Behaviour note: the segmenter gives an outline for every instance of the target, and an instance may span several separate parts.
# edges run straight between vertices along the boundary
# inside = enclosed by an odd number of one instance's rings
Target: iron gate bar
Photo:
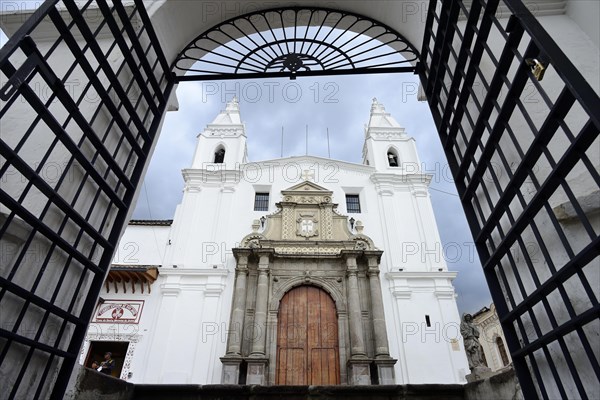
[[[129,18],[122,3],[118,2],[114,2],[115,9],[120,17],[124,27],[129,37],[136,54],[149,81],[153,89],[155,96],[159,97],[158,100],[160,104],[164,104],[167,100],[162,96],[162,92],[145,55],[139,41],[134,39],[139,39],[135,33],[131,24],[123,23]],[[153,99],[151,95],[149,103],[156,116],[158,113],[158,108],[152,101]],[[104,12],[109,10],[106,0],[102,0],[97,2],[105,9]],[[146,88],[147,82],[142,87],[149,95],[149,91]],[[110,22],[112,14],[108,12],[107,17]],[[118,29],[114,33],[116,37],[118,34]]]
[[[38,115],[24,136],[19,142],[15,148],[15,152],[18,152],[31,132],[40,120]],[[29,246],[36,231],[32,231],[25,243],[24,248],[21,252],[15,263],[15,266],[20,264],[25,253],[25,249]],[[48,151],[41,161],[35,173],[39,173],[42,167],[45,163],[50,153],[58,141],[58,138],[55,138]],[[49,207],[50,203],[47,203],[39,218],[43,218]],[[46,104],[47,106],[53,102],[56,95],[53,93],[48,100]],[[4,174],[10,164],[6,163],[0,170],[0,173]],[[61,186],[66,174],[63,174],[59,180],[57,188]],[[12,279],[16,271],[16,267],[14,267],[9,275],[9,279]],[[0,236],[8,226],[6,222],[0,230]],[[56,42],[55,45],[51,47],[46,58],[56,48],[57,44]],[[31,186],[32,182],[30,181],[24,190],[25,194]],[[46,267],[49,257],[48,255],[42,267],[42,271]],[[72,66],[67,73],[65,78],[70,75],[74,67]],[[33,75],[31,73],[25,82],[28,84]],[[5,352],[0,356],[0,360],[4,359]],[[14,213],[12,213],[7,220],[7,221],[11,220]],[[79,195],[77,193],[73,201],[74,203]],[[51,251],[53,251],[55,244],[51,245]],[[0,299],[2,298],[4,291],[0,295]],[[78,103],[83,99],[83,95],[78,102]],[[66,223],[66,218],[61,227]],[[10,100],[8,104],[13,104]],[[70,168],[70,161],[69,165],[66,169]],[[17,99],[14,96],[12,100]],[[60,282],[62,282],[62,276]]]
[[[117,77],[110,67],[105,57],[94,36],[77,7],[76,3],[66,0],[65,5],[71,16],[75,22],[83,37],[89,45],[91,50],[97,61],[102,68],[102,72],[108,77],[109,81],[113,84],[113,88],[119,97],[133,122],[138,130],[143,134],[146,141],[150,140],[149,134],[141,120]],[[131,71],[135,76],[136,71]]]
[[[469,141],[465,150],[465,155],[455,175],[456,180],[464,180],[472,161],[475,165],[475,169],[463,196],[467,201],[473,192],[473,182],[478,182],[482,178],[484,163],[476,163],[475,154],[477,150],[478,139],[482,136],[493,107],[493,100],[498,98],[503,83],[501,76],[505,76],[509,70],[513,59],[510,55],[514,46],[518,44],[524,34],[522,29],[515,28],[511,33],[495,71],[484,100],[479,110],[479,114]],[[523,69],[524,63],[522,62],[518,69],[492,129],[490,130],[489,137],[483,146],[483,153],[479,159],[488,161],[495,150],[493,145],[499,141],[505,130],[505,126],[516,107],[516,101],[521,95],[528,80],[527,70]],[[535,52],[535,49],[528,48],[526,54]]]
[[[299,71],[290,76],[290,73],[284,72],[254,73],[220,74],[216,76],[184,75],[175,77],[176,83],[190,81],[209,81],[230,80],[234,79],[239,80],[249,79],[276,78],[289,78],[294,79],[297,77],[324,76],[354,75],[369,74],[416,73],[416,67],[411,66],[409,67],[403,67],[368,69],[339,70],[317,71]]]
[[[561,120],[563,120],[574,103],[575,99],[569,91],[563,90],[558,99],[555,107],[550,110],[550,115],[535,137],[526,154],[521,157],[530,165],[535,165],[537,161],[541,156],[552,139],[558,128]],[[518,194],[520,186],[529,175],[526,162],[518,166],[510,180],[507,184],[497,204],[510,204],[514,196]],[[498,207],[493,210],[488,218],[488,222],[481,227],[481,230],[476,240],[480,240],[486,235],[490,234],[494,227],[493,224],[498,223],[502,216],[502,209]],[[464,198],[467,200],[473,196],[475,191],[475,185],[480,182],[481,174],[476,174],[479,179],[473,179],[466,187]]]
[[[147,21],[141,1],[128,18],[119,4],[110,10],[121,17],[124,27],[117,33],[112,25],[115,38],[109,49],[109,54],[118,42],[126,55],[136,50],[141,64],[129,62],[134,71],[148,74],[146,79],[135,76],[125,88],[120,87],[118,80],[112,79],[107,90],[100,83],[84,54],[107,21],[103,20],[94,33],[81,29],[88,42],[81,51],[70,32],[71,27],[85,25],[82,14],[93,2],[89,1],[80,9],[67,0],[69,12],[74,17],[68,27],[55,7],[58,1],[47,1],[17,32],[1,50],[0,66],[10,81],[1,92],[4,102],[0,115],[4,115],[15,103],[18,96],[22,96],[38,114],[14,148],[2,143],[2,156],[7,159],[0,168],[0,174],[5,174],[10,165],[29,179],[18,201],[0,190],[0,200],[11,212],[0,228],[0,234],[5,234],[17,214],[29,228],[23,248],[14,260],[9,276],[0,280],[0,302],[5,293],[11,293],[25,302],[11,332],[5,329],[0,331],[0,335],[4,340],[0,364],[12,347],[11,343],[24,345],[26,355],[19,365],[9,398],[19,395],[28,364],[34,354],[45,354],[40,370],[41,378],[34,382],[35,397],[40,396],[45,386],[53,381],[47,381],[54,359],[59,358],[64,361],[53,391],[54,398],[61,398],[97,297],[91,290],[81,310],[76,311],[74,307],[87,276],[95,274],[93,280],[96,285],[101,285],[121,228],[144,165],[146,156],[166,107],[165,94],[169,95],[174,83],[169,70],[160,71],[156,66],[168,66],[165,59],[160,59],[162,53],[151,27],[143,27],[132,37],[133,30],[125,30],[140,4],[143,10],[137,14]],[[34,238],[47,239],[51,244],[29,290],[11,281],[19,269],[25,269],[24,255]],[[55,134],[35,171],[20,157],[21,149],[42,120]],[[95,121],[102,106],[111,111],[112,118],[102,136],[94,131],[78,109],[86,93],[91,88],[96,89],[102,101],[90,120]],[[58,142],[73,155],[56,186],[52,187],[38,176]],[[47,15],[61,34],[43,57],[24,39],[33,31]],[[64,265],[53,267],[60,273],[50,301],[35,294],[55,249],[66,259]],[[46,66],[46,61],[62,41],[73,51],[75,61],[61,79]],[[77,101],[66,94],[65,83],[76,66],[80,66],[91,81],[86,83],[82,94]],[[18,331],[30,304],[41,309],[43,316],[33,339],[20,335]],[[76,164],[84,174],[69,202],[59,196],[58,192],[71,168]],[[33,215],[20,204],[34,186],[47,198],[40,215]],[[70,292],[71,296],[67,311],[55,304],[69,270],[81,271]],[[44,104],[34,95],[28,85],[35,75],[48,83],[54,92]],[[62,323],[53,346],[40,342],[41,335],[51,316],[62,319]],[[130,92],[136,81],[142,93],[134,103],[115,105],[107,94],[111,89],[122,95]],[[81,211],[76,211],[75,205],[84,187],[96,181],[98,185],[85,216],[88,202],[80,205]],[[125,49],[117,39],[126,31],[133,45],[138,44],[144,32],[150,39],[145,51],[140,46]],[[63,124],[49,116],[49,107],[56,99],[68,114]],[[47,226],[42,220],[51,206],[61,212],[58,229]],[[90,257],[100,248],[100,266],[78,250],[81,239],[92,242]],[[107,201],[106,211],[96,216],[101,220],[97,230],[90,223],[96,202],[102,197]],[[25,65],[21,64],[18,70],[12,67],[10,57],[20,48],[29,58]],[[62,236],[67,223],[77,226],[75,242],[67,242]],[[111,145],[111,154],[106,146],[114,122],[123,133]],[[61,340],[69,324],[74,330],[67,350],[62,350]],[[65,132],[73,126],[78,126],[82,130],[78,145]],[[85,141],[95,148],[89,159],[78,149]],[[152,66],[145,64],[141,52],[147,55],[153,47],[156,55]],[[165,92],[151,94],[148,89],[156,90],[155,71]],[[135,137],[128,128],[132,121],[139,129]],[[121,154],[127,159],[122,169],[116,161]],[[129,120],[125,121],[121,114],[122,107],[128,108]],[[121,63],[116,74],[110,78],[120,75],[126,63]],[[146,122],[154,132],[145,133]],[[107,66],[100,64],[98,70],[106,71]],[[116,188],[109,187],[109,180],[115,182]],[[164,107],[158,108],[155,103],[161,103]],[[107,239],[104,230],[110,229]],[[141,104],[143,98],[148,104]],[[140,119],[135,120],[139,111]]]
[[[433,106],[431,106],[433,116],[439,131],[450,166],[455,172],[458,167],[456,159],[449,146],[454,140],[455,134],[453,133],[449,134],[444,126],[440,126],[441,121],[441,117],[438,110]],[[428,65],[426,57],[429,52],[429,37],[434,34],[431,30],[433,20],[435,15],[436,1],[432,0],[429,6],[429,14],[427,20],[425,39],[421,56],[421,65]],[[475,77],[475,70],[473,66],[478,64],[481,58],[483,51],[480,40],[475,45],[473,52],[472,59],[466,74],[464,87],[471,87]],[[491,25],[488,21],[490,14],[494,14],[497,1],[491,3],[487,3],[482,20],[482,24],[479,30],[479,34],[487,37]],[[430,78],[434,69],[428,71],[426,68],[421,71],[421,80],[427,88],[431,87],[432,83]],[[473,213],[472,209],[463,203],[465,210],[471,216],[468,221],[472,231],[476,232],[476,218]],[[457,132],[459,126],[458,122],[461,118],[462,108],[459,107],[451,131]],[[530,387],[534,384],[529,376],[519,376],[522,385]],[[507,332],[507,342],[512,342],[514,347],[518,343],[518,340],[514,332]],[[464,90],[459,97],[459,104],[465,104],[469,94],[469,91]],[[496,280],[490,284],[492,292],[501,293],[501,288]],[[437,98],[430,95],[428,97],[430,104],[435,104]],[[462,181],[455,181],[460,192],[461,186],[463,186]],[[439,31],[444,28],[441,23],[437,30]],[[518,365],[520,361],[517,359],[514,364]],[[526,365],[522,365],[520,371],[522,371]],[[503,302],[498,309],[502,310]],[[435,53],[431,53],[431,57],[435,57]],[[480,244],[477,249],[481,251]],[[436,65],[433,61],[431,65]],[[481,256],[486,253],[480,253]]]
[[[39,220],[24,207],[10,196],[3,190],[0,189],[0,202],[7,204],[13,209],[13,213],[18,216],[31,226],[58,245],[66,252],[74,255],[78,262],[95,272],[101,272],[101,270],[96,266],[81,253],[60,236],[59,236],[50,228],[45,224]]]
[[[100,186],[107,195],[113,199],[120,207],[124,207],[124,205],[116,194],[102,178],[97,171],[85,157],[55,118],[49,112],[48,108],[44,105],[31,88],[25,86],[22,93],[25,98],[31,105],[46,124],[60,140],[65,147],[74,154],[76,159],[86,171],[93,177],[96,184]],[[15,68],[8,62],[2,70],[9,76],[16,72]],[[51,88],[57,82],[48,81]],[[45,67],[44,69],[46,73],[50,74],[49,68]]]
[[[2,337],[6,337],[13,341],[29,346],[33,348],[41,350],[48,353],[58,355],[62,357],[69,358],[75,358],[78,354],[72,354],[56,348],[57,347],[47,345],[25,337],[18,335],[10,331],[0,328],[0,333]]]
[[[134,79],[137,83],[143,96],[146,98],[146,103],[156,115],[158,111],[157,105],[155,105],[151,94],[141,74],[135,73],[137,67],[132,52],[130,52],[125,41],[124,35],[122,35],[117,25],[117,23],[113,15],[113,11],[108,6],[105,0],[95,0],[107,24],[115,39],[127,65],[132,73]],[[131,25],[125,23],[124,26],[127,33],[130,39],[132,39],[137,35],[131,35],[127,28],[132,29]],[[135,40],[131,40],[131,42],[139,58],[138,51]],[[115,9],[117,9],[118,1],[115,5]],[[147,75],[147,71],[144,67],[144,70]],[[152,86],[154,90],[156,90],[153,84]]]
[[[47,108],[36,96],[31,89],[27,89],[24,94],[34,105],[39,114],[49,127],[55,132],[62,142],[67,148],[72,149],[73,144],[67,136],[58,134],[62,131],[60,126],[47,115],[48,114],[42,111]],[[44,73],[47,75],[52,75],[52,73],[39,54],[35,54],[33,49],[30,48],[32,40],[25,38],[23,42],[24,51],[29,54],[29,58],[36,66],[36,68],[42,68]],[[18,71],[8,62],[2,66],[2,70],[9,76],[14,74]],[[59,88],[56,77],[52,77],[52,79],[47,81],[50,87]],[[101,185],[105,181],[96,177],[98,185]],[[78,160],[84,164],[82,165],[87,165],[83,159],[81,154]],[[6,156],[4,152],[3,155],[12,159],[17,153]],[[7,147],[6,148],[9,153],[13,153],[13,151]],[[22,162],[18,165],[27,165]],[[45,78],[51,78],[46,76],[45,76]],[[90,169],[94,171],[96,171],[92,168]],[[16,159],[21,160],[18,157]],[[85,168],[89,169],[89,166]],[[25,172],[21,171],[27,175]]]
[[[551,65],[560,65],[562,68],[555,68],[556,72],[561,78],[591,119],[595,126],[600,126],[600,98],[591,86],[542,26],[538,20],[534,17],[521,0],[503,0],[511,11],[519,20],[545,57],[550,60]]]
[[[450,22],[458,18],[459,10],[458,3],[452,0],[444,0],[442,3],[442,14],[438,24],[438,32],[435,37],[435,41],[431,64],[430,75],[434,77],[432,81],[428,83],[425,89],[425,93],[428,99],[435,90],[438,83],[443,84],[443,79],[440,83],[440,72],[445,65],[445,61],[448,59],[455,32],[454,24]],[[437,107],[437,100],[432,100],[430,107],[434,108]]]
[[[66,311],[29,291],[13,283],[2,277],[0,277],[0,282],[3,287],[3,292],[6,290],[40,307],[45,309],[62,318],[74,324],[86,324],[87,322],[70,314]],[[21,337],[23,336],[12,333],[17,337]]]
[[[128,189],[135,189],[122,169],[117,164],[113,157],[109,152],[81,113],[78,106],[68,93],[64,85],[61,81],[52,71],[45,61],[43,61],[43,57],[37,49],[34,42],[30,38],[25,40],[24,51],[35,57],[44,69],[43,77],[52,89],[54,93],[61,103],[69,113],[71,118],[78,124],[85,136],[94,146],[103,160],[113,172]]]
[[[459,0],[461,10],[468,15],[464,36],[457,30],[461,49],[457,55],[447,37],[453,29],[446,22],[450,6],[445,0],[438,19],[436,13],[437,1],[431,1],[420,64],[422,81],[431,89],[428,99],[473,233],[478,251],[484,262],[484,271],[499,313],[520,381],[526,397],[537,398],[536,385],[544,399],[550,396],[535,357],[540,348],[552,378],[561,397],[568,397],[562,379],[571,379],[581,398],[588,396],[565,338],[568,333],[576,331],[580,345],[596,376],[600,379],[600,368],[583,329],[585,324],[598,318],[598,301],[582,269],[596,258],[600,250],[597,235],[566,178],[577,162],[582,161],[594,182],[600,182],[600,176],[585,153],[598,135],[598,97],[578,72],[575,77],[568,74],[576,71],[570,62],[564,70],[562,61],[569,61],[520,1],[510,0],[506,2],[517,4],[518,14],[510,19],[506,31],[486,6],[480,29],[475,28],[473,10],[483,1],[475,1],[469,13]],[[591,243],[575,254],[548,201],[550,197],[559,187],[563,189]],[[565,82],[565,90],[553,104],[525,65],[525,59],[533,56],[550,61]],[[519,270],[510,250],[515,243],[522,249],[527,248],[522,236],[529,228],[540,247],[544,258],[553,277],[541,282],[529,254],[524,250],[524,270]],[[533,219],[543,209],[557,235],[571,259],[557,271],[544,238]],[[523,83],[532,81],[551,111],[538,131],[519,97]],[[575,274],[592,307],[577,315],[563,283]],[[533,143],[523,152],[508,120],[517,106],[533,135]],[[575,138],[564,119],[576,100],[591,118]],[[548,148],[538,150],[535,146],[548,146],[559,126],[571,143],[559,162],[555,163]],[[513,175],[499,141],[504,131],[523,160]],[[486,42],[493,22],[506,42],[501,58],[498,62]],[[559,325],[547,297],[557,288],[570,322]],[[463,49],[471,47],[470,31],[478,35],[468,65],[459,63],[454,69],[446,67],[450,54],[438,59],[448,48],[455,61],[464,59]],[[531,170],[543,153],[553,170],[540,186]],[[509,178],[508,183],[501,186],[490,163],[490,156],[497,154]],[[549,351],[549,344],[558,344],[568,372],[558,371]],[[484,50],[496,68],[491,84],[479,66]],[[532,307],[540,302],[552,327],[542,332]],[[514,39],[515,28],[529,35],[529,54],[520,55],[516,45],[521,39]],[[538,192],[528,204],[520,189],[527,176],[531,176],[532,184]],[[471,86],[478,74],[487,94],[481,105]],[[499,195],[492,197],[482,177],[487,168],[491,174],[493,186]],[[535,332],[531,344],[520,316],[526,313]],[[505,76],[513,57],[521,65],[514,80]],[[501,108],[496,100],[502,82],[509,90]],[[528,270],[533,284],[533,292],[525,289],[521,275]],[[516,196],[522,208],[514,219],[510,206]],[[457,108],[453,107],[461,77],[465,80]],[[492,128],[487,120],[492,106],[498,111]],[[472,130],[468,141],[461,121],[468,121]],[[466,153],[462,153],[458,140],[459,131],[467,147]],[[451,90],[447,90],[443,82],[446,73],[452,79]],[[473,112],[465,104],[471,95],[476,108]],[[518,289],[523,300],[516,300],[510,287]],[[504,217],[511,226],[505,234],[501,222]],[[510,282],[504,271],[509,266],[514,276]],[[500,236],[497,246],[491,234],[496,231]],[[515,326],[515,321],[524,343],[520,345]],[[482,144],[484,127],[490,134]],[[434,20],[438,22],[436,35],[432,29]],[[508,307],[503,292],[507,295],[512,311]],[[438,101],[443,102],[441,111],[437,106]],[[474,124],[471,113],[478,115]],[[483,205],[488,205],[490,211],[484,211]],[[536,30],[544,34],[536,37]]]
[[[136,6],[150,40],[150,44],[154,49],[159,62],[163,68],[161,75],[165,78],[166,87],[161,93],[162,101],[159,106],[159,114],[155,115],[148,132],[150,140],[145,140],[143,147],[143,155],[136,164],[132,173],[132,182],[140,182],[146,162],[146,157],[152,146],[168,104],[174,82],[171,78],[170,70],[164,68],[167,63],[149,18],[142,0],[134,0]],[[59,400],[65,391],[76,360],[64,360],[52,393],[51,398]],[[96,300],[99,296],[106,273],[94,275],[90,291],[81,312],[82,315],[91,316],[96,305]],[[109,243],[118,243],[122,227],[125,222],[128,210],[120,209],[109,237]],[[85,338],[87,326],[74,330],[69,347],[69,351],[78,351]],[[99,263],[107,271],[113,256],[112,252],[104,252]],[[135,191],[127,191],[124,200],[126,204],[131,205]]]
[[[573,166],[579,161],[577,154],[572,154],[580,148],[587,148],[592,144],[595,139],[594,132],[597,136],[597,130],[589,121],[576,139],[579,139],[569,148],[548,177],[545,182],[530,201],[528,207],[527,213],[522,213],[502,240],[497,247],[495,254],[488,258],[483,266],[484,270],[492,269],[495,264],[500,261],[499,259],[504,253],[508,252],[508,248],[516,239],[517,235],[522,232],[525,227],[529,222],[530,215],[534,215],[542,208],[543,204],[561,183],[561,179],[564,179]],[[595,253],[600,255],[600,248],[595,248]],[[482,240],[478,235],[475,240],[478,242]],[[499,254],[500,250],[504,252]]]
[[[49,10],[53,9],[60,0],[46,0],[41,3],[37,9],[16,31],[0,49],[0,68],[8,61],[10,56],[17,50],[18,50],[21,44],[21,39],[25,37],[39,25],[46,16]]]
[[[7,160],[6,164],[13,165],[25,177],[41,192],[49,198],[53,199],[56,206],[68,215],[92,237],[105,248],[112,249],[112,246],[100,235],[98,231],[94,228],[70,205],[61,197],[58,196],[56,191],[52,188],[20,157],[15,153],[5,144],[3,140],[0,140],[0,154]]]
[[[549,294],[565,282],[576,273],[578,273],[578,269],[586,265],[594,259],[598,254],[597,248],[600,247],[600,238],[597,238],[581,252],[571,259],[564,267],[557,271],[518,305],[500,319],[503,322],[512,323],[532,305],[537,303],[545,296]],[[599,303],[596,301],[595,306]]]
[[[465,28],[465,33],[463,37],[457,60],[457,65],[463,65],[467,62],[468,56],[472,56],[469,50],[476,32],[476,24],[479,19],[481,10],[481,4],[476,1],[472,3],[471,8]],[[444,132],[451,116],[455,111],[454,106],[457,96],[460,96],[461,92],[459,89],[463,76],[460,72],[454,75],[450,86],[448,98],[442,117],[442,129]],[[459,6],[464,6],[461,2]],[[461,33],[458,31],[459,37]]]
[[[499,142],[504,131],[504,126],[507,122],[516,105],[515,99],[522,94],[524,88],[527,80],[527,76],[521,69],[516,73],[521,76],[515,77],[515,81],[519,85],[512,85],[502,107],[488,138],[486,145],[482,144],[479,139],[483,133],[483,125],[476,125],[471,136],[472,140],[468,144],[465,156],[456,174],[456,179],[462,181],[467,177],[466,169],[471,166],[467,163],[469,158],[472,160],[475,170],[470,178],[470,182],[481,182],[485,171],[482,166],[491,171],[493,167],[489,163],[490,158],[496,149],[495,144]],[[504,210],[504,204],[498,202],[495,206],[490,199],[488,191],[485,185],[479,185],[485,192],[489,208],[494,211],[499,208]],[[468,184],[461,198],[466,204],[470,200],[475,200],[473,195],[469,195]],[[480,159],[485,161],[477,164],[475,155],[478,150],[475,145],[479,145],[479,148],[482,152]],[[494,172],[490,172],[494,174],[493,181],[499,194],[503,192],[497,182],[498,180]],[[486,219],[481,211],[482,222]],[[488,100],[490,91],[485,99]],[[482,119],[478,118],[478,124]]]
[[[165,79],[166,83],[173,84],[175,83],[174,76],[172,69],[167,60],[150,19],[145,8],[143,1],[137,0],[133,0],[142,22],[142,27],[141,31],[144,30],[150,39],[148,49],[152,49],[156,52],[157,60],[154,62],[160,64],[162,72],[161,79]],[[164,90],[160,92],[164,104],[168,103],[169,98]],[[157,91],[156,96],[160,95]]]
[[[553,265],[550,255],[544,243],[540,233],[534,221],[530,221],[530,225],[536,239],[540,245],[541,250],[548,263],[549,268],[554,275],[557,272]],[[590,362],[595,371],[596,376],[600,378],[600,368],[598,368],[598,362],[593,356],[590,344],[580,327],[577,332],[582,344],[586,350]],[[595,297],[587,279],[580,269],[576,271],[580,279],[582,284],[592,302],[596,302]],[[567,241],[561,229],[548,204],[546,202],[545,207],[551,218],[557,232],[561,238],[562,243],[567,243],[567,248],[570,252]],[[530,272],[537,289],[541,286],[540,282],[534,269],[529,255],[525,253],[525,258]],[[545,298],[540,298],[548,314],[553,328],[558,326],[553,312]],[[569,301],[565,301],[565,306],[569,314],[570,318],[574,318],[576,313]],[[558,339],[560,346],[566,353],[567,362],[573,364],[570,356],[565,349],[565,344],[562,339]],[[563,285],[557,285],[559,292],[565,300],[568,296]],[[517,191],[518,198],[525,209],[526,203],[521,193]],[[508,173],[510,180],[513,178],[503,156],[502,160]],[[510,223],[515,223],[509,208],[506,212],[510,219]],[[519,237],[518,242],[522,249],[525,249],[525,245]],[[539,189],[539,185],[533,176],[532,180],[537,189]],[[524,296],[523,302],[527,302],[529,296]],[[500,147],[496,145],[498,149],[499,154],[502,155]],[[535,149],[535,140],[532,145]],[[543,149],[545,154],[548,149]],[[574,205],[579,205],[575,201]],[[532,302],[529,306],[534,306]],[[522,154],[519,150],[522,159]]]
[[[527,253],[525,255],[525,260],[530,273],[536,288],[540,286],[540,283],[530,258]],[[542,299],[542,302],[549,318],[553,329],[557,327],[557,323],[552,311],[546,299]],[[541,237],[533,220],[530,224],[533,232],[545,255],[548,255],[548,253]],[[561,337],[558,341],[562,351],[564,352],[567,363],[574,366],[571,357],[566,348],[565,342]],[[535,315],[529,310],[529,314],[532,319],[536,333],[540,336],[542,335]],[[515,274],[518,275],[518,271],[514,267],[515,263],[510,253],[508,253],[509,261]],[[513,218],[509,208],[504,208],[511,224],[514,224],[514,218]],[[574,375],[575,382],[580,392],[582,392],[581,382],[578,376]],[[552,372],[555,376],[557,381],[560,380],[553,362],[551,364]],[[569,311],[572,318],[574,316],[571,305],[565,301],[565,305]],[[520,192],[517,193],[522,206],[525,208],[526,204]],[[520,237],[518,237],[517,241],[522,250],[526,248]],[[525,298],[527,294],[522,285],[519,283],[522,297]],[[562,287],[560,287],[561,295],[566,298],[566,293]],[[527,336],[525,330],[521,327],[519,327],[523,336]],[[582,342],[586,342],[585,337],[581,331],[578,331],[582,337]],[[551,357],[545,347],[544,351],[547,357]],[[504,275],[503,280],[506,287],[508,284]],[[502,192],[495,180],[498,192]],[[562,230],[557,227],[558,234],[562,234]],[[507,171],[509,170],[503,158],[504,165]],[[498,152],[501,156],[501,149],[496,145],[498,148]],[[488,198],[489,207],[494,208],[493,207]],[[504,236],[504,232],[500,229],[499,230],[501,235]],[[535,136],[538,132],[532,128]],[[511,140],[515,141],[514,136],[511,136]],[[535,183],[537,189],[539,189],[539,185]],[[503,125],[508,126],[506,122]],[[516,143],[515,146],[519,147]],[[493,244],[490,245],[494,248]],[[550,209],[548,212],[552,212]],[[518,103],[520,103],[517,98]]]
[[[600,305],[596,305],[563,324],[559,327],[553,330],[518,350],[514,353],[519,357],[523,357],[525,355],[530,354],[547,344],[575,330],[579,327],[600,317]],[[581,391],[582,397],[587,398],[584,391]]]
[[[481,24],[478,30],[476,27],[480,12],[476,7],[474,13],[478,14],[476,19],[472,18],[473,28],[473,32],[478,34],[473,51],[466,51],[470,57],[471,61],[464,77],[464,82],[463,86],[471,89],[478,72],[478,67],[483,55],[484,49],[484,45],[489,35],[492,25],[492,20],[499,4],[499,0],[491,0],[486,3],[483,14],[481,18]],[[467,111],[465,107],[470,94],[472,94],[470,90],[463,90],[459,96],[458,104],[462,106],[456,112],[445,141],[443,143],[444,148],[449,148],[454,142],[456,145],[456,138],[464,112]],[[447,126],[450,122],[450,117],[447,118],[446,125],[440,125],[440,132],[446,132]],[[474,102],[477,97],[473,95]],[[470,11],[473,12],[473,5]]]
[[[549,257],[548,253],[534,222],[532,222],[531,227],[538,241],[541,245],[541,249],[545,257]],[[579,270],[578,274],[581,279],[586,291],[591,298],[594,298],[593,293],[584,275]],[[510,178],[512,179],[512,175],[500,148],[496,145],[497,149],[500,156]],[[563,242],[566,242],[564,235],[559,227],[555,217],[552,216],[552,221],[556,228]],[[536,286],[540,285],[533,270],[530,262],[528,259],[528,265],[535,281]],[[569,193],[569,197],[572,201],[575,200],[571,193],[570,189],[565,184],[563,186],[566,192]],[[571,305],[567,302],[565,304],[571,316],[575,315]],[[505,124],[507,130],[510,135],[512,140],[516,142],[514,135],[511,131],[510,126]],[[526,204],[520,192],[517,192],[520,202],[524,208]],[[587,340],[583,335],[582,331],[578,331],[582,339],[583,346],[586,346]],[[528,122],[537,136],[537,130],[531,123],[529,118],[527,118]],[[563,286],[559,286],[559,289],[562,295],[566,297]],[[594,366],[598,362],[590,356],[590,360]],[[539,186],[536,182],[535,177],[531,177],[537,189]],[[544,152],[550,160],[552,158],[546,153],[548,153],[547,149],[543,149]],[[517,144],[516,146],[522,159],[523,157],[522,153],[519,149]],[[547,204],[545,205],[549,213],[552,212]],[[576,208],[580,208],[577,202],[573,202]],[[520,248],[525,248],[519,239]],[[519,107],[522,107],[522,102],[518,101]],[[589,158],[584,157],[585,161],[589,162]],[[587,222],[587,218],[583,217],[584,222]],[[561,121],[561,125],[564,125],[564,121]],[[549,262],[549,266],[552,266],[552,262]],[[552,267],[552,272],[556,272]],[[510,222],[513,222],[512,218]]]
[[[128,142],[139,157],[147,157],[136,140],[132,135],[131,131],[117,107],[108,94],[108,90],[104,90],[103,86],[98,77],[84,53],[79,47],[74,37],[71,35],[70,30],[60,15],[57,10],[50,10],[49,15],[62,37],[66,44],[74,55],[79,65],[90,79],[92,85],[100,97],[103,103],[110,111],[121,131],[128,140]],[[139,134],[145,134],[145,130],[139,130]],[[118,107],[125,106],[124,101]],[[144,135],[143,139],[147,140],[147,137]],[[98,70],[103,68],[99,65]]]

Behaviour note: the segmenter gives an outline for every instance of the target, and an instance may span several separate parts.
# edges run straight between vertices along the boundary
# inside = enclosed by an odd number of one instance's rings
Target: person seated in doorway
[[[97,361],[93,360],[91,366],[92,369],[98,370],[98,369],[100,366]]]
[[[104,360],[105,361],[101,362],[99,371],[105,374],[110,375],[111,375],[113,370],[115,367],[115,362],[112,358],[112,353],[110,352],[106,352],[104,356]]]

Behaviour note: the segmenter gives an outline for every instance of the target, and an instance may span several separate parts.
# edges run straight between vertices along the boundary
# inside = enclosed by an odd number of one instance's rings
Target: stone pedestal
[[[242,361],[242,357],[228,356],[220,358],[223,365],[221,384],[231,384],[235,385],[239,384],[240,370],[240,366]]]
[[[390,357],[388,358],[384,358],[376,359],[374,362],[377,368],[378,378],[378,385],[396,385],[395,378],[394,365],[398,361]]]
[[[468,383],[488,378],[495,374],[493,372],[490,368],[482,366],[477,366],[471,370],[471,373],[465,376],[466,379]]]
[[[246,385],[267,385],[267,375],[268,359],[264,358],[247,358],[247,372]]]
[[[356,359],[348,361],[349,375],[349,385],[371,385],[371,381],[370,366],[371,360],[367,359]]]

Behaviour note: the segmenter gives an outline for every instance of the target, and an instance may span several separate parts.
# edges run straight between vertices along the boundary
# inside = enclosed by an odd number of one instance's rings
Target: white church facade
[[[80,363],[87,366],[104,351],[111,351],[117,362],[116,376],[135,383],[230,384],[292,385],[463,383],[469,370],[459,329],[460,319],[452,283],[456,276],[434,250],[441,247],[428,190],[431,176],[420,172],[415,142],[381,104],[374,100],[365,134],[362,164],[310,156],[292,157],[249,163],[246,148],[247,136],[235,98],[199,136],[191,168],[183,170],[184,195],[172,221],[132,221],[124,232],[81,352]]]

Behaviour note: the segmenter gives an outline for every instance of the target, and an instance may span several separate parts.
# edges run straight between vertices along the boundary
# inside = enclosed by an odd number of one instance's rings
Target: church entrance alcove
[[[278,315],[277,334],[277,354],[276,385],[336,385],[340,384],[338,325],[335,302],[323,289],[312,286],[301,286],[288,291],[281,301]]]

